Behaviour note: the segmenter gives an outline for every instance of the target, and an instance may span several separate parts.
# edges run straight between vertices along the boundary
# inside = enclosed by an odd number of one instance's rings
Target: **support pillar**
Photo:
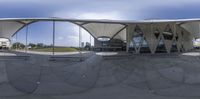
[[[52,45],[53,49],[52,47],[52,53],[54,57],[55,53],[55,21],[53,19],[53,47]]]
[[[25,51],[27,54],[28,48],[28,25],[26,25],[26,46]]]
[[[151,36],[150,34],[151,38],[151,41],[148,43],[152,43],[153,42],[152,37],[153,35],[154,37],[153,24],[152,22],[150,25],[150,32]],[[155,53],[157,46],[154,45],[156,44],[151,44],[154,46],[149,46],[150,50],[151,50],[151,54],[155,54]],[[159,33],[159,35],[160,35],[160,34]],[[157,42],[156,41],[156,43],[157,43]],[[150,47],[151,47],[151,48],[150,49]]]
[[[179,41],[176,41],[176,37],[177,35],[179,39],[179,37],[177,33],[176,23],[174,23],[174,35],[176,35],[174,39],[176,42],[176,46],[178,50],[179,53],[180,51],[180,47],[178,45]]]
[[[91,34],[90,36],[90,52],[91,50],[92,45],[91,42]]]
[[[129,50],[129,26],[127,26],[126,29],[126,51],[128,54]]]
[[[16,51],[18,48],[18,41],[17,32],[16,35]]]
[[[82,35],[81,28],[79,25],[79,47],[80,59],[82,62],[82,48],[81,43],[82,37],[81,33]]]

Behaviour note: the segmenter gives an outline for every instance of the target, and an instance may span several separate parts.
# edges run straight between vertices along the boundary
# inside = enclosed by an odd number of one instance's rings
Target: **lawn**
[[[65,47],[55,47],[54,51],[57,52],[74,52],[79,51],[75,48]],[[40,48],[36,49],[31,49],[31,51],[36,51],[47,52],[51,52],[54,50],[51,48]]]

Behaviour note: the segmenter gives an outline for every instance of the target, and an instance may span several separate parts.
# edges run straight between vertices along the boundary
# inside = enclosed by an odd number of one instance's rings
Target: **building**
[[[126,43],[119,39],[106,39],[108,40],[104,39],[106,40],[95,39],[94,42],[95,50],[98,51],[125,51],[126,47]]]
[[[117,50],[121,49],[121,51],[125,50],[126,52],[139,53],[165,53],[180,52],[189,51],[193,49],[193,39],[200,38],[200,19],[187,19],[165,20],[137,20],[133,21],[127,20],[97,20],[79,19],[75,19],[53,18],[5,18],[7,19],[1,18],[0,21],[0,37],[10,38],[23,28],[25,28],[30,24],[41,21],[52,21],[54,30],[55,30],[55,22],[69,22],[75,24],[85,30],[93,36],[95,40],[95,48],[103,50]],[[52,31],[54,35],[56,31]],[[53,34],[52,38],[55,38]]]
[[[193,41],[194,35],[188,31],[184,28],[176,24],[170,23],[158,23],[156,24],[133,24],[128,26],[127,33],[128,51],[132,51],[136,53],[150,52],[153,53],[165,53],[178,52],[189,51],[193,49]]]
[[[10,47],[10,41],[9,40],[4,38],[0,38],[0,50],[5,49],[9,49]]]

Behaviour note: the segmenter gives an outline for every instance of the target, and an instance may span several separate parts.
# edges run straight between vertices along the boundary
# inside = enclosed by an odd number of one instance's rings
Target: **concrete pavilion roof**
[[[170,19],[162,20],[158,19],[144,20],[105,20],[99,19],[101,20],[89,19],[75,19],[57,18],[0,18],[0,37],[3,38],[9,38],[11,37],[20,30],[26,26],[32,23],[42,21],[57,21],[70,22],[75,24],[83,28],[88,32],[95,38],[104,37],[115,38],[123,40],[126,40],[126,26],[129,24],[152,23],[175,23],[186,29],[188,32],[192,33],[192,34],[195,38],[199,38],[200,36],[200,26],[199,28],[200,22],[200,18],[186,19]]]

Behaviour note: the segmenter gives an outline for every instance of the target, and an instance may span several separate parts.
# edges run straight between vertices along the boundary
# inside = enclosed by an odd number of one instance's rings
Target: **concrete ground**
[[[79,54],[66,55],[57,55],[53,59],[53,61],[48,61],[52,59],[50,55],[26,54],[19,52],[7,52],[9,57],[8,57],[0,51],[0,99],[170,99],[200,99],[200,56],[199,52],[194,52],[179,54],[157,54],[153,55],[149,54],[136,55],[124,53],[98,53],[90,52],[82,54],[83,58],[79,58]],[[21,58],[26,55],[31,57]],[[20,55],[21,57],[15,57]]]

